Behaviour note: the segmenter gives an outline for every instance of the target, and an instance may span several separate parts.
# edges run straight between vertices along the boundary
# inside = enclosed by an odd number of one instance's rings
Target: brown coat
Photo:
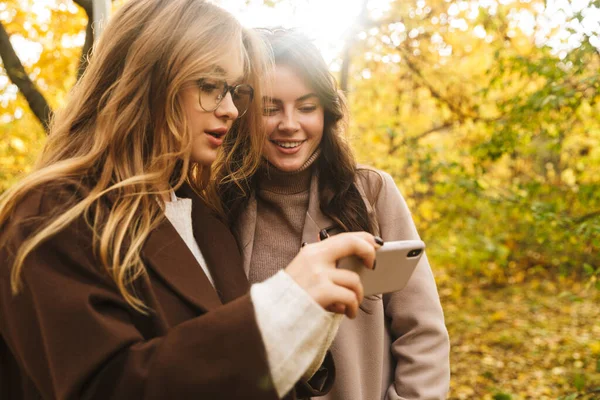
[[[363,301],[359,314],[355,320],[344,319],[331,348],[336,366],[336,380],[331,391],[324,399],[333,400],[398,400],[402,399],[437,400],[445,399],[449,388],[449,340],[433,275],[426,256],[423,256],[408,284],[402,291],[384,295],[370,296]],[[357,181],[357,185],[365,201],[369,213],[377,223],[376,232],[386,241],[415,239],[419,237],[407,205],[389,174],[369,168],[361,168]],[[319,230],[333,226],[334,222],[320,211],[318,197],[318,178],[313,176],[310,189],[309,204],[303,230],[302,241],[310,243],[317,241]],[[249,271],[256,221],[256,201],[253,197],[240,219],[235,232],[243,254],[245,272]]]
[[[0,234],[0,400],[75,399],[278,399],[271,382],[264,346],[248,291],[249,286],[241,266],[242,261],[234,239],[227,227],[213,216],[194,193],[185,188],[179,196],[192,197],[194,234],[215,282],[215,290],[182,239],[167,219],[152,232],[143,247],[142,255],[149,275],[137,281],[136,292],[151,310],[149,317],[130,309],[112,282],[92,257],[90,231],[81,219],[45,242],[27,257],[22,276],[25,287],[19,295],[12,296],[9,282],[13,251],[36,224],[29,217],[51,214],[60,200],[47,193],[30,195],[20,206],[10,222]],[[303,384],[298,384],[303,395],[323,394]],[[327,387],[321,380],[315,384]]]

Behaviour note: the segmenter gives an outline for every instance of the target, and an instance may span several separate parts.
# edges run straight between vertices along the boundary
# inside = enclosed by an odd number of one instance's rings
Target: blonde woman
[[[243,146],[248,150],[235,175],[227,177],[232,183],[253,172],[259,162],[264,137],[259,134],[261,104],[252,99],[262,95],[257,77],[265,74],[262,43],[224,11],[203,0],[130,0],[115,14],[101,38],[87,70],[64,109],[55,116],[46,146],[33,173],[0,197],[0,399],[272,399],[323,394],[331,384],[331,362],[319,368],[322,344],[331,319],[325,309],[341,303],[349,316],[354,316],[363,293],[357,275],[334,270],[336,259],[353,253],[372,265],[376,244],[368,233],[349,234],[325,244],[306,246],[281,274],[249,288],[235,241],[226,226],[213,216],[197,195],[205,187],[207,172],[233,123],[240,132],[232,147]]]
[[[293,30],[278,29],[273,31],[264,30],[263,34],[272,47],[276,65],[273,77],[275,87],[263,100],[263,117],[267,131],[263,166],[244,184],[252,196],[240,197],[238,186],[223,182],[218,189],[243,254],[245,270],[251,282],[260,282],[271,277],[292,259],[303,244],[329,237],[325,242],[336,238],[343,231],[369,231],[388,241],[419,238],[408,207],[390,175],[372,168],[357,166],[350,148],[344,138],[347,111],[344,100],[320,53],[307,37]],[[336,380],[325,400],[441,400],[446,398],[449,384],[449,340],[435,283],[427,258],[423,256],[404,291],[366,297],[356,319],[341,321],[338,316],[329,328],[329,341],[336,366]]]

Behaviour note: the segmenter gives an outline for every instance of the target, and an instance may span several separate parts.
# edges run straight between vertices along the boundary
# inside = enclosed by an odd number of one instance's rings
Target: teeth
[[[304,142],[282,142],[274,141],[274,143],[281,147],[288,148],[293,148],[297,147],[303,143]]]

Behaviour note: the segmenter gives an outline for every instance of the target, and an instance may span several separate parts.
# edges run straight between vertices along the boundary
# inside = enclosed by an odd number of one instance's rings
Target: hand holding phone
[[[360,259],[354,256],[341,259],[338,263],[338,268],[348,269],[359,274],[364,290],[365,295],[381,294],[400,290],[404,288],[412,275],[422,255],[425,248],[424,242],[420,240],[407,240],[403,241],[396,241],[386,242],[376,253],[376,268],[372,270],[365,267]]]

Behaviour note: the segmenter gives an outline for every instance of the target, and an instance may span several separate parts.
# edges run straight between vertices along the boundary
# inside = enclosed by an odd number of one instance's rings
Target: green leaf
[[[585,387],[586,383],[586,376],[583,374],[576,374],[573,381],[573,384],[578,391],[582,391]]]
[[[594,267],[587,263],[584,263],[583,266],[584,271],[586,274],[586,275],[590,276],[594,275],[596,271],[595,271]]]
[[[558,400],[575,400],[578,396],[578,394],[576,393],[574,393],[567,396],[560,397]]]

